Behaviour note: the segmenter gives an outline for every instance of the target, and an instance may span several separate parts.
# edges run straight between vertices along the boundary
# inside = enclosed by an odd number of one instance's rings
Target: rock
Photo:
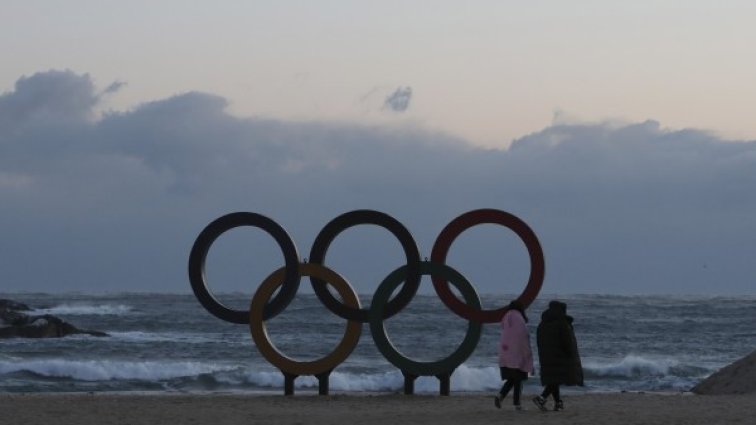
[[[702,381],[691,390],[693,393],[709,395],[740,394],[756,393],[756,350],[745,357],[721,369]]]
[[[25,338],[41,338],[62,337],[75,334],[85,334],[99,337],[108,335],[103,332],[80,329],[65,321],[55,316],[47,314],[38,316],[30,315],[19,312],[31,310],[28,306],[8,300],[0,300],[0,326],[0,339],[20,337]]]
[[[28,315],[12,310],[7,310],[0,308],[0,325],[15,326],[22,325],[28,321]]]
[[[23,311],[27,311],[32,310],[25,304],[19,303],[11,300],[5,299],[0,299],[0,310],[6,310]]]

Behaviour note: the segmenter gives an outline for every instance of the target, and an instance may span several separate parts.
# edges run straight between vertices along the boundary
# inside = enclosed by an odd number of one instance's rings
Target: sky
[[[756,60],[750,49],[756,41],[756,6],[751,2],[658,1],[508,2],[222,2],[1,2],[0,30],[0,292],[189,292],[186,264],[193,241],[208,222],[233,211],[251,211],[267,215],[288,230],[304,259],[321,227],[340,214],[355,209],[374,209],[393,215],[411,231],[426,257],[441,229],[456,216],[476,208],[497,208],[513,213],[529,224],[541,240],[547,264],[543,293],[756,295],[756,124],[751,110],[756,94]],[[529,267],[525,248],[512,232],[492,224],[472,227],[454,242],[447,261],[471,280],[481,293],[516,294],[523,290]],[[282,263],[282,256],[266,233],[249,228],[223,234],[209,254],[206,274],[214,291],[254,292],[255,285]],[[360,226],[341,233],[328,252],[327,264],[345,276],[360,293],[368,294],[404,259],[398,242],[377,227]],[[431,293],[428,280],[420,290]]]

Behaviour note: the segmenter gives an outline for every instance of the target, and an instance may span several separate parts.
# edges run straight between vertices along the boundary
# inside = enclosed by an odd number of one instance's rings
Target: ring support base
[[[315,375],[318,381],[318,391],[319,395],[329,395],[329,380],[332,370],[328,370],[328,371]],[[289,373],[281,371],[284,377],[284,395],[289,396],[294,395],[294,381],[299,375]]]
[[[439,394],[443,396],[449,396],[450,392],[450,380],[451,372],[440,374],[434,376],[439,380]],[[404,377],[404,395],[414,395],[414,383],[418,376],[402,370],[402,374]]]

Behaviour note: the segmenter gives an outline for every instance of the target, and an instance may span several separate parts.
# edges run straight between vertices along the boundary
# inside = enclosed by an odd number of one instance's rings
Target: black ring
[[[411,234],[399,221],[385,213],[372,210],[355,210],[341,215],[330,221],[318,234],[312,246],[309,261],[323,266],[327,249],[338,234],[350,227],[361,224],[373,224],[389,230],[400,242],[407,258],[407,278],[404,285],[394,299],[388,302],[384,311],[384,320],[398,313],[412,300],[418,289],[421,281],[419,248]],[[346,306],[338,300],[328,291],[326,282],[311,276],[310,281],[317,296],[324,305],[331,311],[344,319],[358,321],[362,323],[369,322],[369,308],[355,309]]]
[[[249,324],[249,310],[232,310],[221,303],[210,293],[205,277],[205,264],[207,255],[211,246],[218,237],[225,232],[236,227],[247,226],[257,227],[271,235],[277,242],[284,255],[286,272],[284,281],[279,292],[265,307],[263,314],[264,320],[268,320],[283,311],[293,300],[299,287],[301,276],[299,272],[299,257],[296,246],[288,234],[281,226],[271,219],[260,214],[248,212],[236,212],[218,218],[205,227],[196,240],[192,248],[189,259],[189,277],[192,289],[196,297],[203,307],[215,316],[225,321],[238,324]]]

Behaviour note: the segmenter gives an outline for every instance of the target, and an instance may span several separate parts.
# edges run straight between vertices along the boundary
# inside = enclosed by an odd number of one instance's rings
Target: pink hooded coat
[[[530,343],[529,335],[524,318],[517,310],[510,310],[502,317],[501,324],[501,336],[499,346],[499,366],[508,368],[517,369],[530,374],[533,374],[533,358]]]

